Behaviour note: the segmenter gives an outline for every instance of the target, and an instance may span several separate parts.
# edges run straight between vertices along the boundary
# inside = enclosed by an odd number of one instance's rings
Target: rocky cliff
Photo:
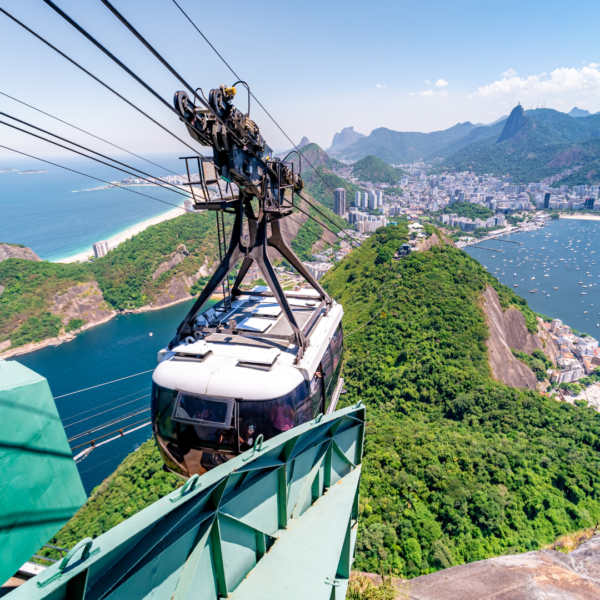
[[[489,361],[494,377],[505,384],[516,387],[536,389],[538,380],[532,371],[512,354],[511,348],[530,354],[537,349],[543,350],[550,360],[555,361],[558,351],[554,342],[548,335],[543,332],[533,335],[527,329],[524,316],[519,310],[513,308],[503,311],[496,291],[488,285],[482,299],[489,329],[489,338],[487,343]],[[540,336],[544,336],[543,342]]]
[[[498,557],[450,568],[436,573],[415,578],[409,582],[409,595],[416,600],[519,600],[596,600],[600,597],[600,535],[596,535],[569,554],[554,550],[544,550],[509,556]]]
[[[16,244],[0,243],[0,262],[12,258],[20,258],[35,261],[42,261],[30,248]]]

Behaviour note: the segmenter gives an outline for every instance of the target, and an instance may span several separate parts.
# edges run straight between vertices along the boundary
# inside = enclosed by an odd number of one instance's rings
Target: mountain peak
[[[302,149],[305,146],[311,143],[309,139],[305,136],[304,135],[298,146],[297,145],[298,149]]]
[[[529,118],[525,116],[524,110],[520,103],[511,111],[511,112],[497,141],[499,143],[516,135],[527,122]]]
[[[331,145],[330,150],[341,150],[352,144],[365,136],[359,132],[355,132],[353,127],[346,127],[340,132],[335,134]]]
[[[586,117],[591,115],[591,114],[588,110],[584,109],[580,109],[577,107],[575,107],[567,114],[572,117]]]

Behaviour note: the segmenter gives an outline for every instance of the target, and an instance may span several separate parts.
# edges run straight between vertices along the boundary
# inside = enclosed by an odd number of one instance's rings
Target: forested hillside
[[[529,325],[532,314],[526,305],[464,252],[446,245],[393,262],[375,265],[374,256],[384,259],[405,239],[405,230],[388,226],[371,239],[372,256],[363,251],[354,252],[323,279],[326,289],[345,306],[346,359],[344,375],[348,392],[344,402],[351,403],[362,399],[368,407],[368,424],[364,458],[356,570],[388,571],[410,576],[499,554],[522,552],[539,548],[561,534],[595,524],[600,518],[600,415],[593,410],[551,400],[534,391],[512,388],[494,381],[488,367],[486,341],[488,332],[480,302],[482,293],[489,284],[497,289],[503,304],[523,308]]]
[[[452,171],[471,170],[478,174],[491,173],[498,175],[511,174],[515,182],[522,183],[536,181],[574,167],[582,167],[564,179],[557,181],[556,185],[572,185],[597,183],[600,171],[599,167],[600,115],[576,118],[552,109],[538,109],[526,111],[519,105],[513,109],[507,121],[488,127],[479,127],[466,136],[449,145],[430,157],[440,156],[446,159],[435,169]]]
[[[82,327],[106,321],[118,311],[164,306],[197,294],[218,257],[217,232],[214,212],[186,213],[180,217],[157,224],[136,235],[102,257],[90,263],[61,264],[14,258],[0,261],[0,352],[28,344],[40,342],[77,331]],[[337,232],[348,224],[313,197],[312,201],[323,214],[305,204],[303,209],[320,222],[309,219],[299,210],[293,218],[299,221],[286,233],[286,239],[303,260],[310,260],[314,245],[324,240],[333,245],[337,239],[328,229]],[[327,199],[332,196],[331,190],[325,189],[320,195]]]
[[[525,303],[465,253],[446,244],[392,262],[393,251],[408,238],[405,226],[380,229],[364,249],[356,250],[323,279],[325,286],[344,306],[346,404],[362,400],[369,407],[361,486],[359,532],[355,570],[392,573],[409,577],[488,557],[537,549],[563,534],[594,525],[600,518],[600,415],[592,409],[562,403],[526,389],[516,389],[496,382],[490,374],[486,344],[488,333],[480,298],[488,284],[497,289],[502,305],[521,309],[529,325],[534,315]],[[100,534],[172,490],[181,480],[162,471],[155,443],[150,441],[124,461],[115,474],[95,490],[88,502],[51,542],[66,548],[85,536]]]
[[[370,181],[375,184],[380,183],[386,183],[390,185],[396,185],[399,180],[404,174],[404,170],[393,167],[376,156],[368,155],[354,164],[352,174],[361,181]]]

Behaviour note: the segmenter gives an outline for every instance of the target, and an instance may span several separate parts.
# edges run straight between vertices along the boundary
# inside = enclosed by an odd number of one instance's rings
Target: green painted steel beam
[[[0,360],[0,413],[3,425],[0,429],[0,583],[4,583],[49,540],[75,513],[87,500],[52,394],[46,379],[15,361]]]
[[[302,598],[337,600],[345,597],[356,536],[359,479],[366,410],[360,403],[285,432],[199,477],[193,476],[184,486],[94,540],[86,539],[73,549],[69,556],[11,593],[13,600],[212,600],[228,598],[292,600]]]

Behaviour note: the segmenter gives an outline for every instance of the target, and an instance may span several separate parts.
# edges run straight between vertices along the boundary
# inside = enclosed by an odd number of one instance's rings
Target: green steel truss
[[[364,435],[365,409],[360,403],[285,432],[203,475],[190,478],[184,486],[94,540],[88,538],[76,545],[64,559],[11,593],[12,600],[30,599],[65,600],[210,600],[218,598],[280,600],[338,600],[346,596],[357,531],[359,478]]]

